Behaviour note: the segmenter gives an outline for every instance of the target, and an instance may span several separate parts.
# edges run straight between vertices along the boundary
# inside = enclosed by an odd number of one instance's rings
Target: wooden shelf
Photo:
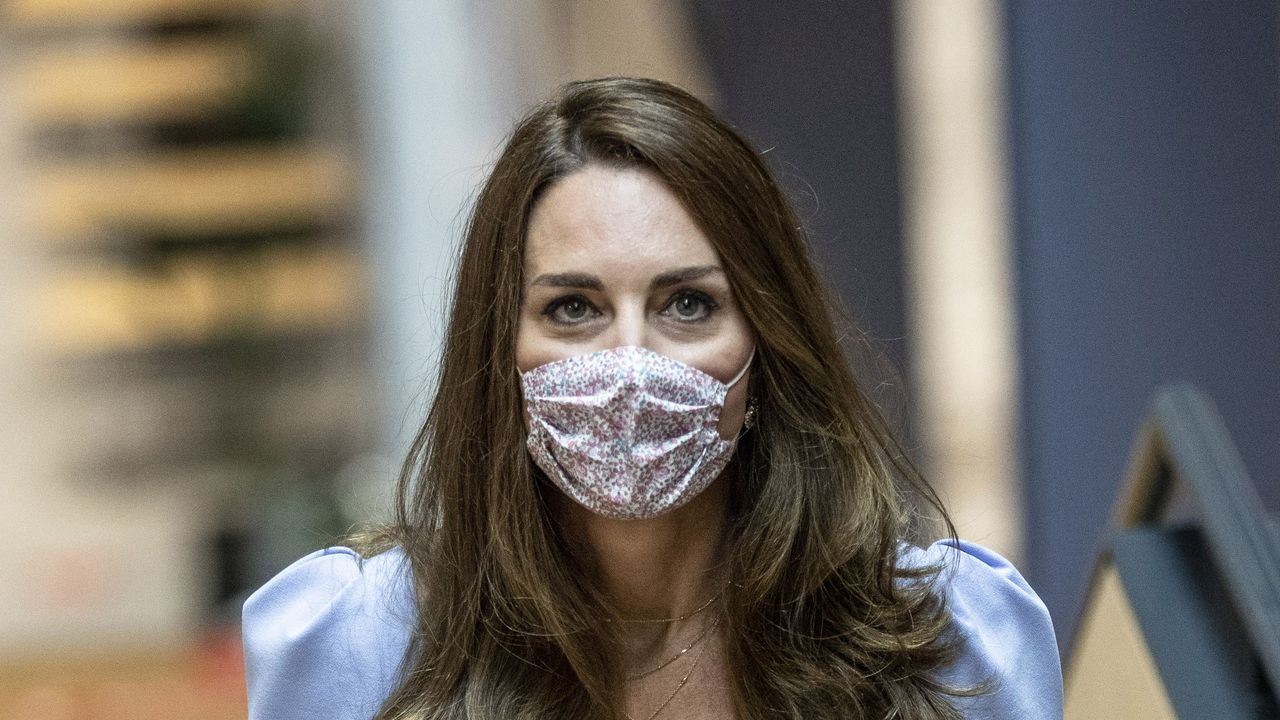
[[[351,180],[340,154],[298,147],[265,146],[185,151],[116,160],[102,160],[48,167],[38,174],[30,194],[32,227],[39,236],[55,242],[90,242],[108,233],[160,233],[179,236],[260,231],[285,226],[313,225],[339,219],[349,207]]]
[[[247,258],[212,255],[187,256],[172,262],[159,272],[146,274],[110,267],[63,269],[46,287],[39,326],[45,330],[45,345],[62,356],[137,351],[167,346],[197,344],[229,335],[303,332],[340,328],[359,320],[363,311],[363,278],[359,258],[346,249],[305,247],[272,249]]]
[[[90,45],[73,49],[43,50],[31,57],[17,73],[15,101],[23,107],[28,121],[34,125],[55,125],[186,120],[205,117],[230,104],[251,76],[251,57],[244,43],[224,40],[188,39],[176,41],[141,43],[121,43],[103,47]]]
[[[203,18],[273,9],[298,5],[297,0],[9,0],[6,10],[0,10],[0,20],[17,29],[34,29],[82,26],[120,25],[158,23],[193,18]]]

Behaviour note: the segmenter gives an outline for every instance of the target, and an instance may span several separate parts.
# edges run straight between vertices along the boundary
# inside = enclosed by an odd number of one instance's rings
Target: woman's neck
[[[687,504],[656,518],[644,520],[618,520],[601,517],[569,501],[563,509],[578,538],[589,550],[598,585],[622,621],[676,618],[700,608],[721,589],[722,577],[718,569],[721,542],[726,526],[728,506],[727,479],[723,475]],[[639,657],[661,650],[670,634],[686,623],[655,624],[622,622],[620,626],[623,642]]]

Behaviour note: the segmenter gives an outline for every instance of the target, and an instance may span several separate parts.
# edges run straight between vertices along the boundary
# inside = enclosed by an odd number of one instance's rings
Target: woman
[[[951,537],[922,549],[910,544],[922,531],[906,500],[913,496],[950,524],[935,496],[914,472],[844,361],[829,297],[812,265],[800,224],[758,153],[695,98],[661,81],[618,78],[569,84],[518,125],[478,198],[467,232],[435,400],[403,473],[393,526],[301,559],[253,595],[244,607],[251,718],[436,718],[1049,718],[1061,715],[1061,680],[1052,627],[1043,606],[1015,569],[995,554]]]

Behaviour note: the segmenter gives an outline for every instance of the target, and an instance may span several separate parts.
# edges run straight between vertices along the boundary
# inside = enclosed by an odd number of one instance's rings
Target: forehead
[[[620,272],[640,274],[661,272],[679,266],[720,264],[716,251],[677,197],[654,172],[636,168],[614,168],[590,165],[554,183],[535,205],[530,216],[525,261],[528,278],[543,272],[577,271],[606,275]]]

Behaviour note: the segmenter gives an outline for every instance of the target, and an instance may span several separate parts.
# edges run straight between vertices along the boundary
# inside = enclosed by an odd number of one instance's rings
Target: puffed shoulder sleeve
[[[242,621],[250,720],[281,720],[330,718],[369,720],[395,686],[414,621],[412,582],[404,555],[397,549],[366,559],[345,547],[331,547],[302,557],[252,594],[244,604]]]
[[[1046,607],[1015,567],[1000,555],[977,544],[961,541],[942,540],[919,552],[924,561],[942,566],[939,580],[952,615],[953,630],[961,644],[960,658],[942,673],[940,679],[951,686],[974,686],[986,680],[990,683],[990,693],[970,698],[958,698],[956,704],[967,720],[1061,720],[1063,712],[1062,676],[1054,629]]]

